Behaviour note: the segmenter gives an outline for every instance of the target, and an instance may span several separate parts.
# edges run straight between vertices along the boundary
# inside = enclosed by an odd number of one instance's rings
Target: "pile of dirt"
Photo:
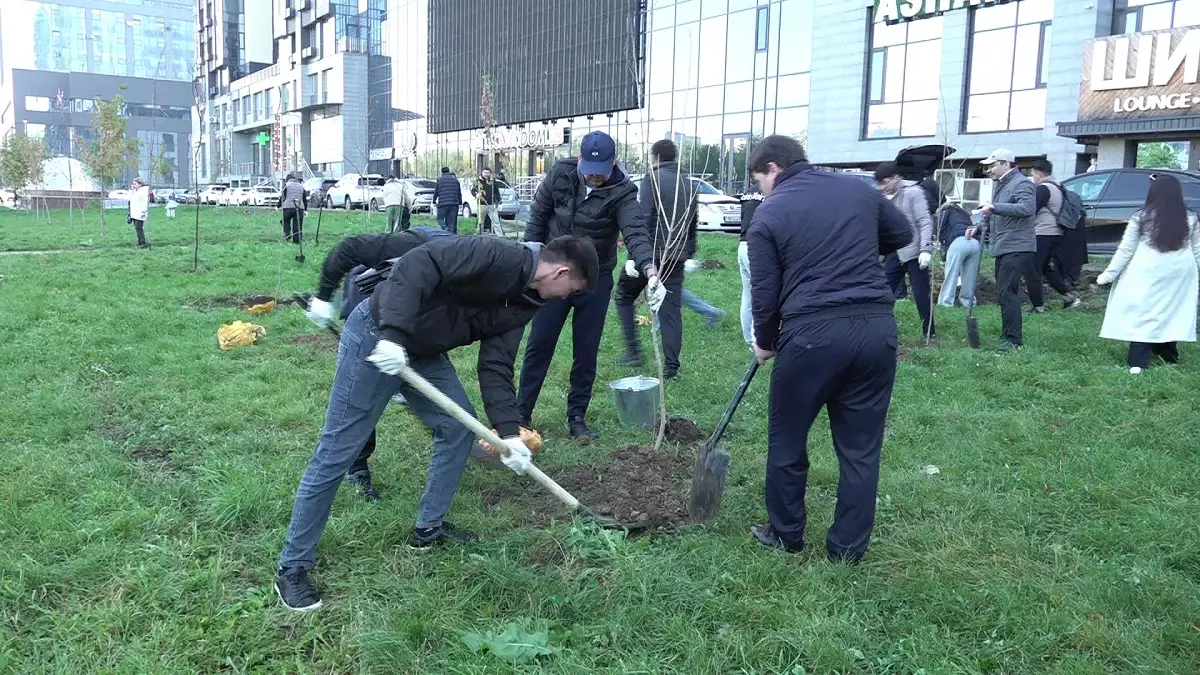
[[[708,270],[717,269],[724,269],[725,265],[721,262],[715,259],[708,259],[701,261],[700,265],[702,269]]]
[[[598,515],[610,517],[632,531],[670,530],[688,521],[687,504],[694,459],[690,453],[656,452],[651,446],[631,445],[614,450],[604,463],[599,465],[567,467],[561,470],[550,470],[549,475],[584,504],[592,508]],[[539,526],[564,514],[564,506],[534,483],[519,488],[514,486],[499,486],[483,493],[485,510],[492,510],[505,503],[516,504],[531,525]]]
[[[665,433],[665,438],[668,442],[680,444],[689,444],[694,443],[704,438],[704,434],[693,420],[683,417],[679,417],[669,416],[667,422]]]

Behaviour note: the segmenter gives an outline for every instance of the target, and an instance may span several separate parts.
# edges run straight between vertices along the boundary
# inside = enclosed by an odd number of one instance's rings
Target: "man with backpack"
[[[1084,212],[1081,200],[1076,194],[1065,190],[1053,179],[1053,164],[1044,158],[1032,163],[1032,177],[1036,185],[1036,211],[1035,218],[1036,249],[1032,266],[1026,276],[1026,284],[1035,315],[1045,313],[1042,278],[1063,297],[1064,308],[1074,308],[1081,305],[1081,300],[1072,294],[1059,269],[1057,252],[1063,240],[1064,230],[1076,228]]]

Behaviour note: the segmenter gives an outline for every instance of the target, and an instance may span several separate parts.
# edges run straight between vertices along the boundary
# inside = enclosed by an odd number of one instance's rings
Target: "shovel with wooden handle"
[[[426,398],[444,411],[452,416],[479,437],[491,443],[492,447],[503,456],[507,456],[510,452],[504,441],[494,432],[435,387],[419,374],[409,367],[405,367],[400,371],[399,376]],[[603,526],[619,529],[624,529],[612,519],[600,516],[581,503],[572,495],[530,462],[524,473],[544,488],[571,510],[576,511]]]
[[[723,497],[725,480],[731,461],[729,452],[717,450],[717,446],[759,367],[757,358],[753,358],[744,376],[712,436],[699,450],[694,472],[689,513],[693,522],[707,522],[716,517]]]

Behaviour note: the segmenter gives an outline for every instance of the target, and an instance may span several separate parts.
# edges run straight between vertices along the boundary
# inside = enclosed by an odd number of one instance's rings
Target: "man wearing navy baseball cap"
[[[532,414],[568,314],[573,313],[573,362],[570,374],[571,387],[566,407],[570,436],[588,443],[597,437],[584,421],[596,374],[597,357],[613,285],[612,271],[616,267],[618,238],[623,239],[630,257],[648,280],[648,298],[661,304],[665,292],[652,259],[652,242],[639,211],[637,187],[616,164],[616,146],[610,135],[596,130],[582,138],[580,157],[557,161],[536,191],[524,241],[545,242],[569,233],[591,239],[599,255],[601,276],[592,290],[563,299],[547,301],[532,321],[520,378],[518,401],[523,424],[530,429]]]

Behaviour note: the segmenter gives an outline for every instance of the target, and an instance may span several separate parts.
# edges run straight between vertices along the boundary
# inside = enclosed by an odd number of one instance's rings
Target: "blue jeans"
[[[697,295],[684,288],[682,291],[681,301],[683,306],[703,316],[710,325],[715,325],[720,322],[724,315],[723,311],[710,305]]]
[[[454,204],[452,205],[440,205],[436,207],[437,221],[442,230],[456,234],[457,232],[457,222],[459,205]]]
[[[980,241],[959,236],[953,240],[947,250],[945,273],[942,287],[938,301],[940,306],[953,307],[959,279],[961,276],[961,289],[959,289],[959,302],[965,307],[969,307],[974,303],[976,283],[982,255]]]
[[[284,548],[280,558],[280,567],[312,567],[315,562],[317,545],[329,518],[333,501],[344,476],[374,429],[393,394],[403,392],[410,408],[433,433],[433,454],[428,466],[425,490],[419,504],[416,527],[427,528],[440,525],[452,502],[468,459],[477,448],[474,434],[396,376],[385,375],[367,360],[379,339],[367,301],[363,301],[351,314],[342,330],[337,363],[325,422],[319,441],[300,481]],[[411,358],[410,367],[474,416],[472,405],[447,355]]]

